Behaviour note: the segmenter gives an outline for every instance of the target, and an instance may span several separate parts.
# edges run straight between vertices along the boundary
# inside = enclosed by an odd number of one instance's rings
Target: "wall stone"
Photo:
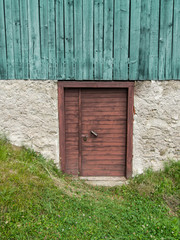
[[[57,81],[47,81],[19,80],[0,80],[0,133],[5,134],[12,143],[18,146],[22,145],[33,148],[36,151],[42,153],[45,157],[54,159],[55,163],[58,164],[59,162],[59,143],[58,122]]]
[[[133,175],[138,174],[143,172],[145,168],[152,167],[155,171],[163,167],[163,162],[169,159],[180,159],[180,121],[179,117],[180,111],[180,81],[137,81],[135,84],[135,91],[134,104],[135,108],[133,138]]]
[[[0,133],[4,133],[10,140],[13,144],[21,146],[22,145],[33,148],[36,152],[41,152],[45,157],[53,159],[58,166],[59,160],[59,140],[58,117],[58,106],[57,81],[33,80],[0,80]],[[141,173],[147,168],[151,167],[156,170],[162,168],[164,161],[168,159],[178,159],[180,155],[180,122],[179,118],[180,108],[180,81],[137,81],[135,84],[135,91],[134,104],[135,108],[134,123],[133,146],[133,175]]]

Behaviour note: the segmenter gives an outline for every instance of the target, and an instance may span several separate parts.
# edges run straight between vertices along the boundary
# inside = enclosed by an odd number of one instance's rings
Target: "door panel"
[[[127,109],[127,89],[81,89],[81,127],[82,135],[88,136],[86,142],[81,138],[81,176],[125,176],[126,149]],[[96,137],[90,132],[93,131],[99,135]]]
[[[78,114],[79,110],[79,102],[78,98],[79,94],[79,90],[77,89],[66,89],[64,98],[65,98],[64,104],[65,112],[65,154],[66,158],[65,165],[65,169],[66,173],[74,175],[78,175],[78,169],[79,149],[79,145],[78,141],[79,137],[78,133],[79,131],[79,127],[78,122],[79,124],[79,118]]]

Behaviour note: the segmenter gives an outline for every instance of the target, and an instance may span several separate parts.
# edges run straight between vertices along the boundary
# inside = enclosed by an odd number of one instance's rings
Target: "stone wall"
[[[59,162],[59,148],[58,117],[57,86],[57,82],[53,81],[49,81],[15,80],[0,80],[0,133],[6,134],[6,135],[13,144],[20,146],[22,145],[33,148],[36,152],[41,152],[45,157],[54,159],[56,164]]]
[[[32,148],[36,151],[40,152],[46,157],[54,159],[57,165],[59,161],[59,140],[58,117],[58,108],[57,81],[9,80],[0,80],[0,133],[4,133],[14,145],[24,145]],[[170,159],[178,159],[180,155],[180,122],[179,118],[180,108],[180,81],[137,81],[135,84],[135,91],[134,104],[135,108],[134,123],[133,148],[133,175],[140,173],[146,168],[151,167],[155,169],[160,169],[163,165],[163,161]]]
[[[135,84],[135,89],[134,104],[135,108],[133,138],[133,174],[141,173],[145,168],[151,167],[156,170],[160,169],[163,165],[163,161],[170,159],[180,159],[180,121],[179,117],[180,111],[180,81],[137,81]]]

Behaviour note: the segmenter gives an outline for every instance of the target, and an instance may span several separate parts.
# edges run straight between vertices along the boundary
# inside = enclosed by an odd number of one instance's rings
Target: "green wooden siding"
[[[180,0],[0,0],[0,79],[41,79],[64,80],[157,80],[180,79]]]

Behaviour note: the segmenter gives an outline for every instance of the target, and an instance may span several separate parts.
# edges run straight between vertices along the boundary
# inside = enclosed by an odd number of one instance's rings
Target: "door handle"
[[[98,137],[98,134],[92,130],[91,129],[91,134],[92,134],[96,137]]]

